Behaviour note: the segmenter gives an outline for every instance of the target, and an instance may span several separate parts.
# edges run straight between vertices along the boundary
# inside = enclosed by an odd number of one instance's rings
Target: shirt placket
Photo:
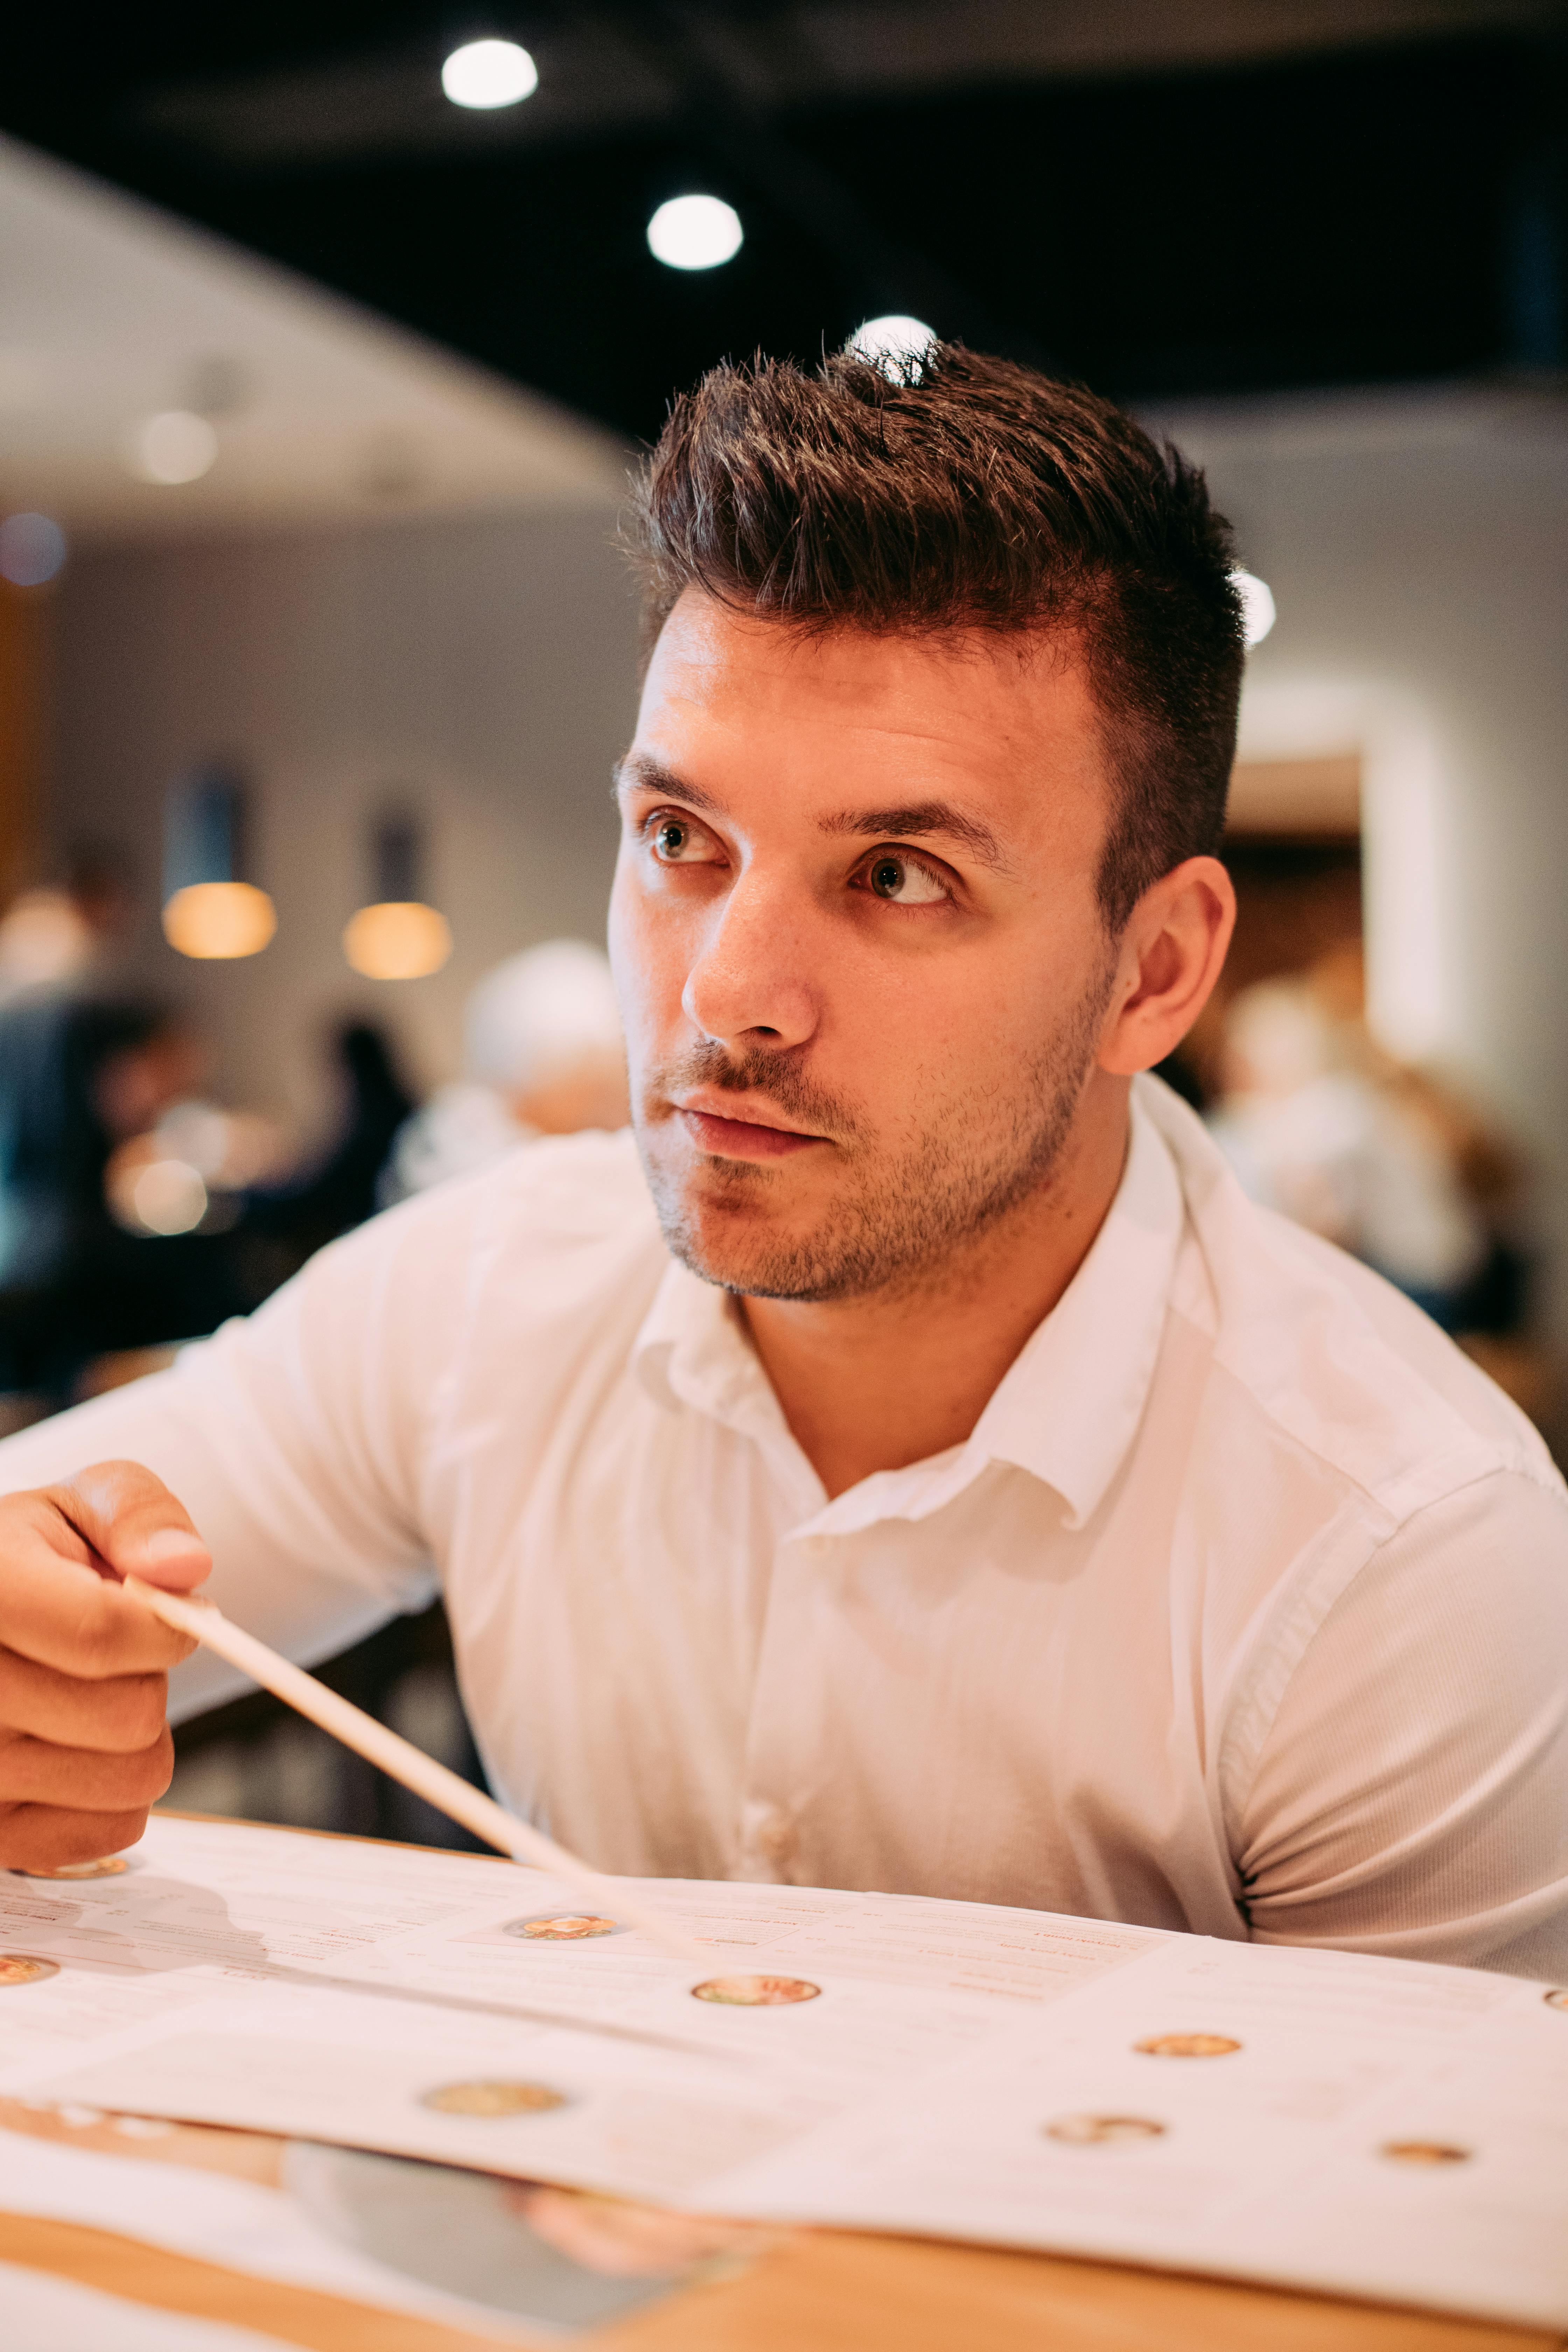
[[[737,1856],[731,1875],[743,1880],[792,1884],[801,1843],[801,1815],[816,1775],[825,1705],[822,1580],[845,1573],[855,1538],[848,1534],[829,1535],[816,1526],[816,1515],[782,1537],[775,1548],[753,1683],[739,1814]]]

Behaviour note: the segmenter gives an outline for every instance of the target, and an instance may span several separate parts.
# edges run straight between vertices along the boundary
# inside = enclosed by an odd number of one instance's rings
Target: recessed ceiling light
[[[1245,644],[1249,650],[1263,640],[1274,626],[1277,615],[1275,601],[1270,589],[1261,579],[1244,570],[1237,570],[1229,575],[1241,601]]]
[[[647,224],[647,239],[651,251],[665,266],[692,271],[711,268],[731,260],[743,243],[743,230],[738,215],[729,204],[711,194],[692,194],[661,203]]]
[[[458,106],[474,110],[489,110],[511,106],[531,96],[538,85],[539,76],[532,56],[519,44],[507,39],[485,38],[465,44],[449,54],[441,68],[441,84],[447,100]]]
[[[909,314],[887,314],[867,320],[849,339],[847,348],[858,356],[875,364],[895,363],[900,366],[922,358],[938,340],[934,331],[923,321]]]
[[[133,433],[132,444],[132,468],[146,480],[168,486],[184,484],[201,478],[211,468],[217,453],[217,436],[208,419],[188,410],[170,410],[148,416]]]

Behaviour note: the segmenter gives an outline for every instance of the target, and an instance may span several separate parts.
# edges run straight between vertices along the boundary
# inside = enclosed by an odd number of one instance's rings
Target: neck
[[[996,1387],[1035,1329],[1058,1301],[1093,1243],[1120,1184],[1128,1135],[1127,1083],[1096,1073],[1050,1181],[951,1258],[921,1287],[824,1303],[745,1297],[737,1303],[792,1432],[832,1497],[879,1471],[900,1468],[966,1441]]]

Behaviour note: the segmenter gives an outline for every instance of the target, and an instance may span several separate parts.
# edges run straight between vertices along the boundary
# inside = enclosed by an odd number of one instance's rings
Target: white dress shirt
[[[1568,1966],[1568,1496],[1524,1417],[1400,1295],[1333,1249],[1248,1202],[1197,1120],[1156,1080],[1139,1081],[1125,1176],[1106,1223],[1061,1302],[1033,1334],[963,1445],[828,1499],[792,1435],[729,1299],[668,1259],[628,1135],[545,1142],[397,1209],[324,1252],[257,1315],[184,1351],[174,1369],[5,1442],[0,1486],[21,1488],[111,1455],[146,1462],[184,1498],[216,1558],[211,1592],[237,1621],[300,1657],[321,1656],[440,1584],[450,1612],[464,1696],[498,1791],[607,1869],[932,1893],[1193,1930],[1559,1974]],[[232,1688],[201,1659],[177,1672],[186,1711]]]

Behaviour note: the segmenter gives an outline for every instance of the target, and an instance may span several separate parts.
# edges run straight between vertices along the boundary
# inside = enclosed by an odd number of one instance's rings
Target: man
[[[625,830],[610,926],[628,1042],[637,1136],[551,1142],[403,1208],[321,1255],[286,1292],[160,1377],[8,1442],[0,1510],[1,1860],[54,1863],[123,1846],[165,1781],[163,1672],[181,1653],[98,1566],[189,1586],[206,1574],[229,1613],[300,1656],[321,1655],[442,1583],[475,1730],[502,1793],[608,1869],[881,1887],[1547,1973],[1568,1958],[1568,1583],[1563,1489],[1530,1426],[1414,1308],[1363,1269],[1247,1202],[1194,1118],[1146,1072],[1177,1043],[1214,986],[1234,916],[1219,845],[1242,654],[1226,534],[1194,473],[1100,401],[1017,368],[944,349],[898,381],[855,359],[718,371],[676,409],[644,482],[638,531],[652,644],[636,738],[617,774]],[[204,1660],[183,1669],[186,1706],[222,1687]]]

